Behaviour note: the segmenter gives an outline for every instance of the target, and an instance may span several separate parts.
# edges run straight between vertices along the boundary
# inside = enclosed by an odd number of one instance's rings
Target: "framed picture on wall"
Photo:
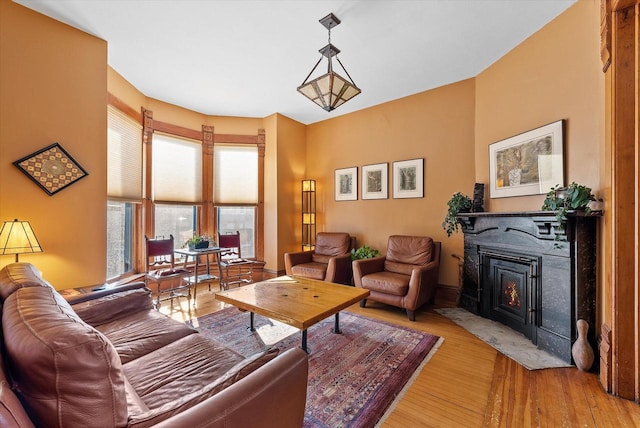
[[[381,164],[368,165],[362,166],[361,177],[361,189],[362,199],[388,199],[388,163],[379,163]]]
[[[358,167],[352,167],[335,170],[335,201],[342,201],[357,200],[357,183],[358,179],[357,174]]]
[[[424,158],[393,162],[393,198],[397,199],[404,198],[420,198],[424,197]]]
[[[490,198],[496,198],[544,194],[556,185],[564,186],[564,120],[560,120],[492,144],[489,147]]]

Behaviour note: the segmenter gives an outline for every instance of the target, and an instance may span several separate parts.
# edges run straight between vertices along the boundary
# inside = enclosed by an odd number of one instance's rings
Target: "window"
[[[218,230],[220,234],[240,232],[242,257],[247,258],[255,258],[255,207],[231,206],[224,207],[217,207],[216,211],[218,222]]]
[[[256,145],[246,144],[242,145],[220,144],[214,146],[214,199],[217,229],[219,233],[239,231],[241,236],[242,256],[248,258],[256,257],[255,243],[256,239],[256,209],[258,201],[258,150]]]
[[[184,247],[186,242],[195,234],[196,228],[196,219],[197,206],[170,204],[155,204],[155,234],[158,238],[163,236],[168,238],[170,234],[174,236],[174,244],[176,248]]]
[[[134,245],[134,209],[142,201],[142,126],[112,106],[108,106],[107,115],[108,132],[107,137],[107,235],[107,278],[114,278],[134,269],[133,259]]]

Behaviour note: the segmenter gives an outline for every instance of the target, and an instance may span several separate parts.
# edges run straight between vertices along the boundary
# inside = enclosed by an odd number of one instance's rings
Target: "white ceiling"
[[[234,0],[13,0],[18,3],[108,41],[108,64],[145,95],[208,115],[264,117],[277,112],[306,124],[312,123],[475,76],[573,4],[573,0]],[[342,51],[338,56],[362,93],[333,112],[326,112],[296,91],[321,55],[317,51],[327,44],[327,31],[318,21],[331,11],[343,22],[331,31],[331,42]],[[326,59],[321,64],[326,72]]]

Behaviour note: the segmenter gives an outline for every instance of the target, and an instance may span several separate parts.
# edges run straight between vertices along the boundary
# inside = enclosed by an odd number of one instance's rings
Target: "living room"
[[[458,284],[458,262],[451,256],[464,254],[462,234],[447,237],[441,225],[447,201],[454,192],[472,193],[474,183],[489,183],[489,144],[561,119],[566,119],[565,172],[567,183],[574,181],[591,187],[603,200],[606,213],[611,184],[611,150],[607,142],[605,80],[600,55],[600,3],[593,0],[581,0],[475,77],[306,126],[277,112],[262,118],[209,116],[147,97],[107,64],[107,42],[9,1],[0,0],[0,63],[0,149],[1,159],[0,214],[3,221],[15,218],[29,220],[46,252],[19,258],[35,264],[57,289],[100,284],[106,280],[106,242],[107,120],[104,109],[110,94],[138,112],[141,106],[153,112],[153,119],[196,131],[208,124],[219,134],[256,135],[261,128],[265,130],[264,258],[266,275],[275,276],[284,272],[284,253],[300,248],[300,181],[310,177],[318,182],[318,230],[350,232],[361,243],[384,251],[388,236],[395,234],[427,235],[444,243],[439,283],[446,289]],[[369,201],[336,201],[332,195],[335,169],[404,160],[424,157],[424,198]],[[58,140],[89,173],[88,177],[50,198],[10,163],[22,157]],[[611,320],[610,259],[603,244],[599,247],[598,283],[599,323]],[[486,211],[532,211],[540,209],[545,195],[492,199],[485,194]],[[606,216],[598,227],[604,244],[610,239]],[[0,258],[0,267],[12,262],[12,257]]]

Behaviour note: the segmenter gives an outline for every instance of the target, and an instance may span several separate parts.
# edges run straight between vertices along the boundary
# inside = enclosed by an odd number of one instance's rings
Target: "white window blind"
[[[214,203],[219,204],[257,204],[258,200],[258,153],[257,146],[253,145],[214,145]]]
[[[152,198],[154,202],[181,203],[200,203],[202,199],[202,146],[200,142],[159,133],[154,133],[152,145]]]
[[[107,194],[110,199],[114,199],[131,202],[140,202],[142,198],[142,126],[112,106],[108,106],[107,113],[108,117],[107,164]]]

